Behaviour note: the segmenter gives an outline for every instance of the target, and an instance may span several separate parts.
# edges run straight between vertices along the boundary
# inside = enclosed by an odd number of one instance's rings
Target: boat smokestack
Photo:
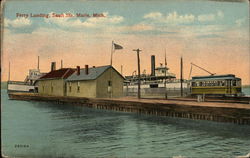
[[[151,76],[155,76],[155,55],[151,55]]]
[[[56,62],[52,62],[51,65],[51,71],[57,70],[56,69]]]
[[[85,74],[88,75],[89,73],[88,65],[85,65]]]
[[[61,60],[61,68],[63,68],[63,60]]]
[[[80,73],[80,66],[77,66],[77,74],[79,77]]]

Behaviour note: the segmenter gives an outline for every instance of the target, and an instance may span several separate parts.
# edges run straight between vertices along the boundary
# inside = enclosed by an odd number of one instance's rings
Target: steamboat
[[[37,80],[41,77],[47,73],[44,73],[40,72],[39,65],[39,56],[38,58],[38,64],[37,69],[30,69],[29,72],[24,81],[11,81],[10,78],[10,63],[9,66],[9,78],[7,84],[7,91],[8,93],[15,92],[38,92],[38,85],[36,83]]]

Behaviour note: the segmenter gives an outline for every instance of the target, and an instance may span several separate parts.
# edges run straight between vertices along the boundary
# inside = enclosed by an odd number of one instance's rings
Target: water
[[[242,91],[246,96],[250,96],[250,85],[244,87],[242,87]]]
[[[8,100],[6,91],[2,90],[2,147],[4,155],[23,157],[171,157],[180,155],[190,157],[234,157],[240,155],[245,155],[250,152],[250,126],[246,125],[237,125],[233,124],[172,118],[140,115],[132,113],[115,112],[68,105],[61,105],[43,102],[20,101]],[[17,145],[21,145],[29,147],[17,147]]]

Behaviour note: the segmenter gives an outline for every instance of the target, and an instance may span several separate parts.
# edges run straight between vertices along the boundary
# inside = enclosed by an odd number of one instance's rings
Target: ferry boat
[[[39,69],[31,69],[30,68],[29,73],[26,77],[24,81],[8,81],[7,84],[7,89],[8,93],[13,92],[37,92],[38,88],[38,86],[36,84],[36,80],[40,78],[41,77],[47,73],[41,73]]]
[[[176,74],[169,72],[169,68],[165,66],[164,67],[162,63],[161,62],[159,67],[155,67],[155,57],[153,54],[151,57],[151,74],[146,74],[145,71],[146,73],[145,69],[141,75],[140,74],[141,91],[143,94],[154,95],[160,95],[165,94],[166,91],[175,91],[175,95],[180,95],[181,93],[181,86],[183,89],[184,93],[189,94],[190,90],[188,82],[188,80],[184,80],[178,79],[176,78]],[[138,76],[135,71],[134,71],[131,76],[125,76],[124,88],[124,92],[128,94],[125,94],[129,96],[132,95],[136,95],[136,94],[138,90]]]

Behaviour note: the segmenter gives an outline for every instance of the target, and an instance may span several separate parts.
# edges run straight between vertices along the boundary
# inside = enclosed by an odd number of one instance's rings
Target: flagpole
[[[114,41],[112,41],[111,54],[111,60],[110,64],[112,67],[112,59],[113,53]]]
[[[110,95],[109,97],[112,98],[113,97],[112,92],[112,83],[113,85],[112,80],[112,69],[110,69],[110,83],[109,88],[110,86],[110,93],[109,91]],[[110,64],[112,68],[112,61],[113,51],[114,45],[114,41],[112,41],[111,54],[111,59]]]

